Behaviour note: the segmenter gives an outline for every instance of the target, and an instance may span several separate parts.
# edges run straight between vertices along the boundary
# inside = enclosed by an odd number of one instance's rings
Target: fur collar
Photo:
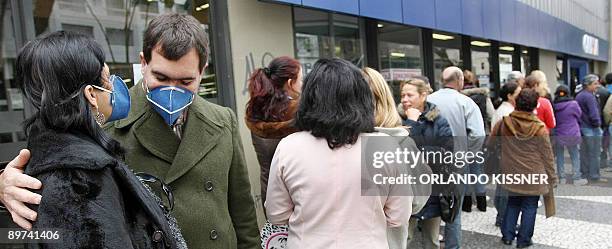
[[[28,148],[31,152],[31,158],[26,169],[27,174],[34,175],[42,173],[47,171],[61,169],[78,169],[93,170],[100,169],[107,166],[115,166],[118,161],[107,152],[91,138],[86,135],[79,133],[64,133],[48,130],[34,134],[30,134],[28,141]]]
[[[462,90],[461,92],[465,95],[469,96],[477,94],[482,94],[488,96],[488,95],[490,91],[489,89],[485,87],[480,87],[482,88],[471,88]]]
[[[297,131],[297,130],[294,126],[294,117],[298,107],[298,98],[293,98],[289,101],[284,120],[280,121],[259,121],[251,120],[247,117],[245,117],[245,123],[252,133],[262,138],[275,139],[282,138]]]
[[[440,112],[436,105],[430,102],[426,102],[425,108],[422,114],[422,117],[431,122],[434,122],[436,118],[440,115]]]

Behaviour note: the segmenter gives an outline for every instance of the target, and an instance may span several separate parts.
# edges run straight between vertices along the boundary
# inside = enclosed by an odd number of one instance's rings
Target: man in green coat
[[[128,117],[105,126],[105,130],[126,149],[126,162],[134,172],[145,172],[161,179],[170,186],[174,198],[174,206],[172,213],[176,218],[189,248],[257,248],[259,243],[257,223],[254,202],[251,195],[249,178],[238,130],[237,120],[232,110],[208,102],[196,94],[208,59],[208,43],[203,29],[195,18],[187,15],[165,14],[157,17],[151,21],[144,34],[143,50],[140,54],[143,79],[130,89],[131,107]],[[41,199],[24,191],[6,191],[10,188],[40,188],[39,183],[9,166],[0,177],[0,200],[5,203],[15,220],[35,220],[35,215],[20,202],[37,203]],[[27,228],[25,222],[17,222],[21,226]]]

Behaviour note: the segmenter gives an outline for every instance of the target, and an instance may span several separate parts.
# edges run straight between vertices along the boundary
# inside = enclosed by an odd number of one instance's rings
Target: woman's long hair
[[[368,83],[373,94],[375,109],[375,125],[380,127],[391,128],[401,126],[402,122],[401,118],[398,113],[396,107],[391,90],[381,74],[372,68],[367,67],[362,70],[364,77]]]
[[[335,58],[333,59],[320,59],[314,65],[312,70],[305,78],[298,109],[295,119],[296,127],[303,131],[310,131],[314,137],[326,138],[329,148],[334,149],[339,148],[345,145],[354,144],[359,137],[360,133],[374,132],[374,103],[372,93],[366,81],[358,68],[346,60]]]
[[[298,60],[285,56],[274,58],[266,68],[259,68],[250,76],[248,87],[250,97],[246,107],[246,118],[250,121],[254,122],[261,121],[265,121],[269,122],[280,121],[285,117],[288,106],[289,99],[286,91],[284,88],[289,80],[297,81],[300,69],[300,64]]]
[[[84,88],[89,85],[103,86],[102,75],[105,60],[105,56],[103,51],[93,38],[77,33],[58,31],[36,39],[26,44],[17,57],[16,66],[16,78],[28,102],[32,104],[35,110],[32,116],[24,120],[24,130],[28,136],[48,130],[59,132],[76,133],[86,134],[112,155],[116,157],[123,157],[124,152],[119,143],[106,134],[96,122],[89,103],[84,95]]]

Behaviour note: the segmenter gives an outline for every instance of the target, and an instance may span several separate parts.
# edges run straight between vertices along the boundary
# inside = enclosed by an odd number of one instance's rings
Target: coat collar
[[[28,175],[35,175],[47,172],[65,169],[76,170],[99,170],[109,166],[114,173],[115,180],[122,185],[121,191],[123,195],[138,199],[135,203],[141,204],[149,220],[156,225],[155,227],[162,230],[165,237],[166,246],[170,248],[182,248],[176,243],[177,239],[173,237],[173,232],[170,228],[166,216],[156,202],[155,197],[151,192],[148,192],[144,186],[128,168],[121,162],[110,155],[99,145],[87,135],[80,133],[64,133],[51,130],[47,130],[42,132],[31,135],[28,140],[28,147],[32,152],[32,156],[25,171]]]
[[[280,121],[270,121],[252,120],[248,117],[245,116],[245,122],[250,131],[254,134],[260,137],[265,138],[277,139],[285,137],[290,134],[296,132],[297,130],[294,125],[294,118],[298,108],[299,101],[298,97],[292,97],[292,95],[289,95],[290,99],[286,110],[284,115]]]
[[[131,127],[136,138],[141,145],[152,154],[172,165],[164,177],[165,182],[170,183],[183,175],[207,154],[217,143],[222,133],[223,122],[213,118],[219,114],[213,113],[211,104],[199,96],[195,96],[193,103],[188,108],[188,116],[183,133],[183,139],[179,140],[172,130],[155,111],[146,99],[146,94],[144,90],[141,86],[142,82],[140,82],[130,89],[131,99],[131,109],[127,118],[114,123],[115,129],[126,129]]]
[[[26,167],[26,174],[34,175],[49,171],[61,169],[73,169],[98,170],[108,166],[116,166],[117,160],[108,153],[98,144],[86,134],[75,132],[76,133],[58,132],[50,130],[30,134],[28,141],[28,149],[30,149],[32,154],[29,163],[30,166]]]
[[[435,120],[439,115],[439,110],[436,105],[430,102],[426,101],[425,103],[424,110],[421,115],[424,119],[431,122],[435,122]]]

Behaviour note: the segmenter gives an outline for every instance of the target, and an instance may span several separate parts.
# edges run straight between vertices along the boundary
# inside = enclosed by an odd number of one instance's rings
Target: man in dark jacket
[[[580,106],[582,113],[580,121],[581,133],[583,137],[583,144],[581,150],[581,158],[584,158],[581,163],[581,169],[583,177],[587,177],[590,182],[594,182],[599,181],[600,176],[599,172],[600,164],[601,140],[602,135],[601,124],[601,112],[595,93],[599,85],[599,79],[596,75],[590,74],[583,79],[583,90],[576,96],[576,100]]]

